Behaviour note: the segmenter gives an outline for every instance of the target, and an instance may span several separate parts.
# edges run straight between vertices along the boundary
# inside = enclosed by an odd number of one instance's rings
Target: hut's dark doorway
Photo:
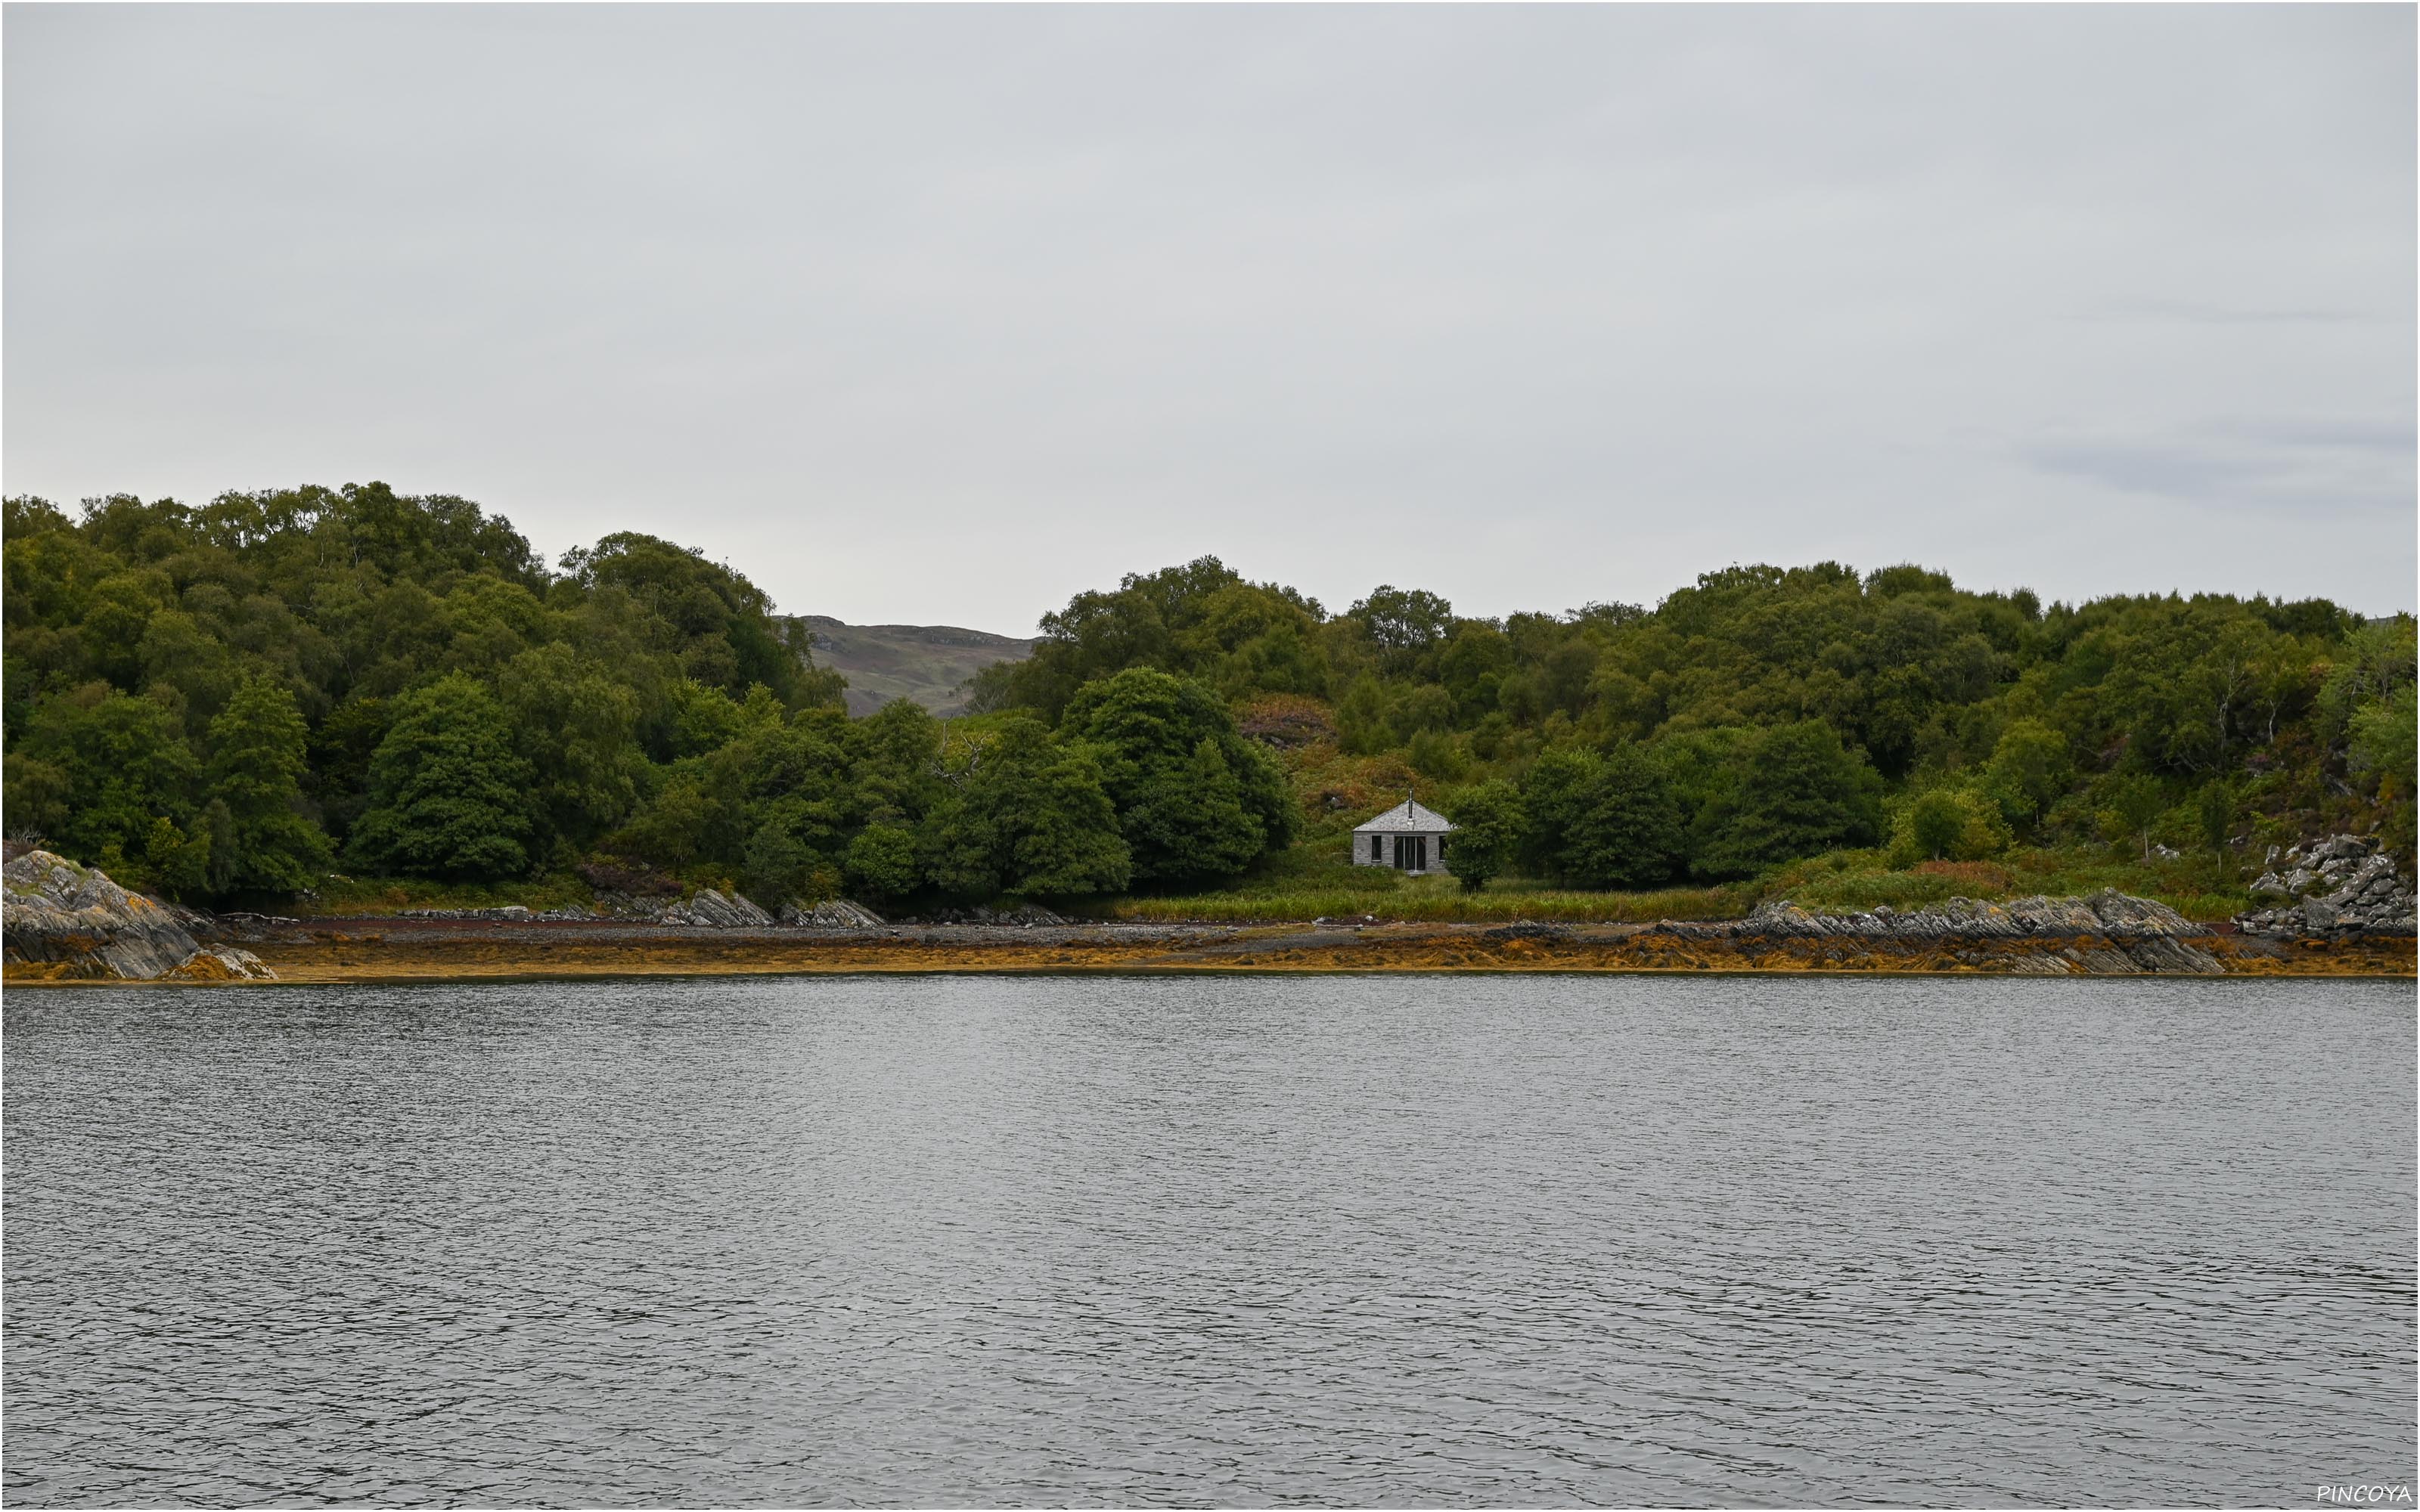
[[[1423,836],[1398,836],[1395,840],[1395,867],[1400,870],[1424,872],[1427,868],[1427,838]]]

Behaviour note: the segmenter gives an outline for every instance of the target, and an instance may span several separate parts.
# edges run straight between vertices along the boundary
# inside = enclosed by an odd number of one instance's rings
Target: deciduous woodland
[[[1515,912],[1624,917],[1639,889],[1696,888],[1694,906],[1735,913],[1762,895],[1867,903],[2114,882],[2212,915],[2238,907],[2269,846],[2328,830],[2379,834],[2411,874],[2414,783],[2414,621],[2366,620],[2329,601],[2150,594],[2044,605],[2031,592],[1972,593],[1920,566],[1731,566],[1659,602],[1473,619],[1431,592],[1381,585],[1341,611],[1206,558],[1083,594],[1045,618],[1036,654],[978,673],[970,717],[943,722],[905,701],[853,720],[801,630],[739,573],[654,535],[616,532],[548,564],[506,521],[458,497],[403,497],[379,484],[225,495],[201,507],[113,496],[70,515],[39,499],[9,500],[5,522],[7,825],[133,885],[197,903],[507,898],[561,904],[606,891],[734,886],[768,907],[843,894],[893,909],[935,909],[1015,895],[1112,913]],[[1411,787],[1458,822],[1453,883],[1347,865],[1347,832]]]

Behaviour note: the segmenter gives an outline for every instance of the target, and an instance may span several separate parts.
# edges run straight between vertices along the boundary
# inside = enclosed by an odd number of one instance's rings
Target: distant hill
[[[861,716],[903,696],[943,717],[966,712],[963,684],[982,667],[1029,656],[1036,641],[954,626],[850,625],[826,615],[797,616],[812,633],[816,664],[837,671],[848,679],[846,701],[850,714]]]

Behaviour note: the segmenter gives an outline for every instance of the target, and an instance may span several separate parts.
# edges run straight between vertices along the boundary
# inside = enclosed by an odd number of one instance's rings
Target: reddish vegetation
[[[2010,876],[2004,867],[1989,861],[1962,861],[1932,860],[1920,863],[1914,869],[1918,873],[1947,878],[1962,887],[1973,889],[1977,896],[1994,896],[2010,890]]]
[[[533,924],[420,928],[361,921],[254,945],[258,954],[287,981],[613,976],[880,972],[1199,971],[1352,972],[1502,971],[2016,974],[2039,969],[2046,941],[1867,941],[1711,938],[1648,926],[1600,926],[1564,931],[1433,925],[1321,930],[1296,925],[1262,928],[1068,929],[940,928],[892,933],[734,932]],[[2412,976],[2414,942],[2407,939],[2283,942],[2214,935],[2193,942],[2232,975]]]
[[[1282,749],[1292,749],[1336,739],[1336,729],[1326,704],[1317,700],[1294,694],[1268,694],[1256,699],[1243,709],[1237,724],[1245,736]]]

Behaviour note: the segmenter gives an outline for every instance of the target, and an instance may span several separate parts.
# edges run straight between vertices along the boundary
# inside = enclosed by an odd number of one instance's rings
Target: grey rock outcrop
[[[1506,942],[1517,940],[1567,939],[1574,933],[1567,926],[1530,920],[1521,920],[1483,931],[1480,938],[1490,942]]]
[[[843,900],[829,900],[806,909],[794,903],[783,910],[780,920],[784,926],[822,929],[865,930],[886,928],[886,923],[880,917],[861,905]]]
[[[2064,943],[2064,948],[2024,956],[2018,968],[2040,974],[2224,974],[2218,959],[2189,943],[2187,937],[2206,932],[2163,903],[2105,889],[2086,898],[2028,897],[1999,903],[1956,897],[1935,906],[1902,913],[1885,905],[1869,913],[1818,914],[1784,901],[1767,902],[1731,928],[1738,937],[1954,943],[2010,940]]]
[[[2282,869],[2269,871],[2252,884],[2250,891],[2272,905],[2238,916],[2235,924],[2245,933],[2273,937],[2412,936],[2415,932],[2415,900],[2412,884],[2397,872],[2393,860],[2364,837],[2338,834],[2287,850],[2281,858]]]
[[[747,899],[737,894],[727,897],[714,888],[701,890],[685,903],[667,906],[659,917],[660,923],[727,929],[771,927],[775,920],[765,910]]]
[[[597,892],[594,911],[579,917],[628,921],[656,921],[672,903],[664,898],[633,895],[628,893],[601,889]]]
[[[274,974],[251,952],[229,945],[205,949],[186,927],[181,911],[122,888],[103,873],[43,850],[30,850],[8,861],[0,872],[6,894],[0,896],[0,956],[9,964],[30,968],[24,975],[50,980],[273,980]]]
[[[2067,938],[2099,937],[2118,940],[2185,937],[2203,932],[2164,904],[2106,889],[2086,898],[2030,897],[1998,903],[1955,897],[1936,906],[1902,913],[1885,905],[1868,913],[1826,914],[1810,912],[1784,900],[1761,904],[1737,926],[1739,933],[1775,938],[1857,937],[1904,940],[2047,937]]]

